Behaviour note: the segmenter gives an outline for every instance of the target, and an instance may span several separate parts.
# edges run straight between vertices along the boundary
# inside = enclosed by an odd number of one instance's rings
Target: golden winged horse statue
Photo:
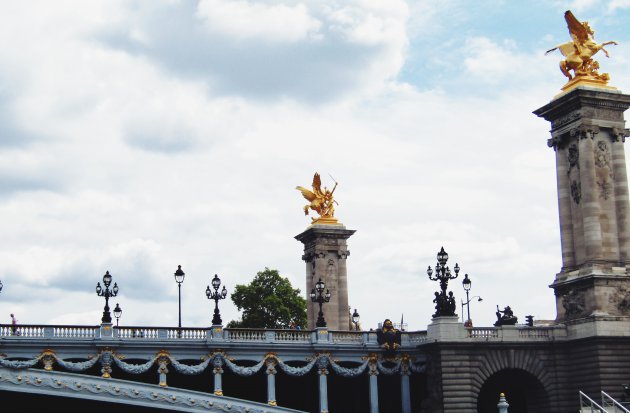
[[[591,58],[599,51],[603,51],[606,57],[610,57],[608,53],[603,47],[610,44],[617,45],[618,43],[614,41],[609,41],[599,44],[593,39],[594,33],[588,22],[580,22],[569,9],[564,14],[572,40],[572,41],[561,44],[545,52],[545,55],[558,49],[566,59],[560,62],[560,70],[569,80],[565,88],[571,83],[576,83],[582,80],[590,83],[601,84],[605,85],[609,79],[608,73],[598,74],[599,63]],[[569,72],[573,70],[573,75]]]
[[[322,191],[321,184],[321,180],[320,175],[316,172],[314,175],[312,184],[313,192],[301,186],[296,187],[302,194],[310,203],[304,206],[303,208],[305,215],[308,215],[311,209],[318,213],[321,217],[317,218],[312,218],[313,223],[319,222],[333,224],[337,223],[337,219],[334,218],[334,204],[338,202],[333,199],[333,194],[337,186],[337,181],[332,190],[328,190],[325,186]]]

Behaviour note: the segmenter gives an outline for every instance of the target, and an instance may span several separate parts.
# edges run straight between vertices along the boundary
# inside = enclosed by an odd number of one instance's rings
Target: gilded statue
[[[296,187],[302,194],[310,203],[304,206],[303,208],[305,215],[309,215],[309,209],[316,212],[321,216],[318,218],[312,218],[313,223],[319,222],[328,223],[336,223],[337,221],[334,217],[334,204],[338,202],[333,199],[333,194],[337,186],[337,181],[331,191],[326,186],[322,191],[321,184],[321,180],[320,175],[316,172],[314,175],[312,184],[313,192],[301,186]]]
[[[569,79],[569,83],[575,79],[575,84],[578,81],[583,80],[593,83],[606,84],[609,79],[608,73],[599,74],[599,63],[592,58],[595,54],[601,50],[609,58],[609,54],[603,47],[609,45],[617,45],[618,43],[614,41],[609,41],[599,44],[593,39],[594,31],[590,26],[588,22],[579,22],[570,10],[565,12],[565,17],[572,41],[557,46],[547,51],[545,55],[558,49],[566,59],[560,62],[560,69],[565,76]],[[573,75],[569,72],[573,70]]]

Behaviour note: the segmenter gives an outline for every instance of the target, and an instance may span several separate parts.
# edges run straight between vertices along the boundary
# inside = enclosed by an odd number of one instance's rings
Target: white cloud
[[[197,16],[203,20],[205,28],[212,32],[217,32],[238,39],[250,39],[258,41],[287,42],[295,42],[318,37],[318,32],[321,26],[321,22],[311,16],[305,4],[298,4],[294,6],[290,6],[283,4],[270,4],[266,2],[239,0],[232,1],[220,0],[200,0],[197,9]]]
[[[107,269],[119,284],[124,324],[176,325],[177,289],[172,274],[180,263],[187,275],[182,288],[184,325],[208,326],[212,308],[203,293],[213,274],[219,274],[230,292],[265,267],[276,268],[304,292],[303,248],[293,237],[310,223],[301,210],[304,203],[295,185],[307,185],[316,170],[327,180],[330,172],[339,182],[337,216],[356,233],[349,241],[350,302],[361,314],[365,328],[403,313],[412,328],[424,329],[431,318],[433,284],[424,273],[442,244],[474,281],[475,292],[485,299],[474,307],[476,325],[492,324],[496,304],[512,306],[520,316],[530,312],[543,319],[555,317],[553,293],[547,287],[560,265],[553,150],[546,147],[549,125],[530,113],[557,93],[564,79],[557,68],[557,58],[522,51],[510,36],[477,35],[446,59],[446,81],[468,89],[468,93],[440,91],[431,83],[401,83],[397,79],[408,52],[408,34],[416,29],[404,1],[221,2],[205,19],[224,17],[213,33],[201,28],[191,2],[113,3],[75,3],[69,8],[11,4],[13,14],[0,13],[0,84],[3,88],[0,118],[10,120],[12,130],[30,137],[28,144],[0,146],[0,229],[0,277],[5,285],[1,302],[17,312],[21,323],[57,322],[98,323],[103,303],[92,290]],[[628,54],[624,44],[611,51],[610,70],[615,86],[630,88],[623,66]],[[385,279],[391,284],[391,294],[381,306],[373,306],[374,285]],[[220,307],[225,321],[239,317],[228,299]],[[421,31],[430,31],[437,23],[428,17]],[[278,21],[293,17],[295,24],[276,28]],[[416,44],[416,54],[429,57],[424,44]],[[510,290],[515,281],[524,286],[519,295]],[[545,298],[534,304],[527,299],[533,295]],[[490,99],[483,94],[486,88],[496,91]],[[66,300],[59,299],[65,289],[72,291]],[[452,288],[460,296],[458,280]]]
[[[608,11],[612,13],[613,12],[617,10],[630,8],[630,0],[613,0],[609,3],[608,7]]]

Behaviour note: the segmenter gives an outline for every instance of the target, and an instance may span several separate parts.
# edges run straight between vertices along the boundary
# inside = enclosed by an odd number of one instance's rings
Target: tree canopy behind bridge
[[[301,328],[306,328],[306,301],[300,294],[300,290],[293,288],[289,280],[281,276],[277,270],[266,269],[257,273],[252,282],[246,285],[236,285],[231,297],[238,310],[243,312],[241,320],[232,320],[227,324],[227,328],[270,328],[274,329],[289,328],[293,326],[293,322]]]

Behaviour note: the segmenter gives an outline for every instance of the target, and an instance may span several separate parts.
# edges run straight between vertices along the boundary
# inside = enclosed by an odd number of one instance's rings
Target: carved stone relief
[[[552,128],[556,129],[571,122],[580,118],[580,111],[574,111],[555,120],[552,124]]]
[[[567,150],[567,158],[569,165],[567,173],[569,178],[570,184],[570,190],[573,201],[577,204],[579,204],[581,200],[581,184],[579,180],[579,152],[577,144],[571,144]]]
[[[569,164],[569,172],[575,167],[579,168],[579,153],[578,148],[576,144],[573,144],[569,146],[567,153],[567,157]]]
[[[615,293],[610,295],[609,300],[609,304],[610,302],[612,308],[616,307],[621,315],[630,315],[630,291],[626,288],[621,287]]]
[[[577,181],[572,181],[570,186],[571,194],[572,198],[576,204],[579,204],[581,200],[581,183]]]
[[[562,297],[562,304],[565,310],[566,318],[576,318],[580,316],[584,313],[585,309],[585,294],[584,290],[573,289],[569,289]]]
[[[594,151],[594,162],[596,167],[597,185],[599,189],[599,197],[606,200],[612,195],[613,181],[613,174],[611,166],[611,155],[609,146],[605,141],[601,140],[597,142]]]

